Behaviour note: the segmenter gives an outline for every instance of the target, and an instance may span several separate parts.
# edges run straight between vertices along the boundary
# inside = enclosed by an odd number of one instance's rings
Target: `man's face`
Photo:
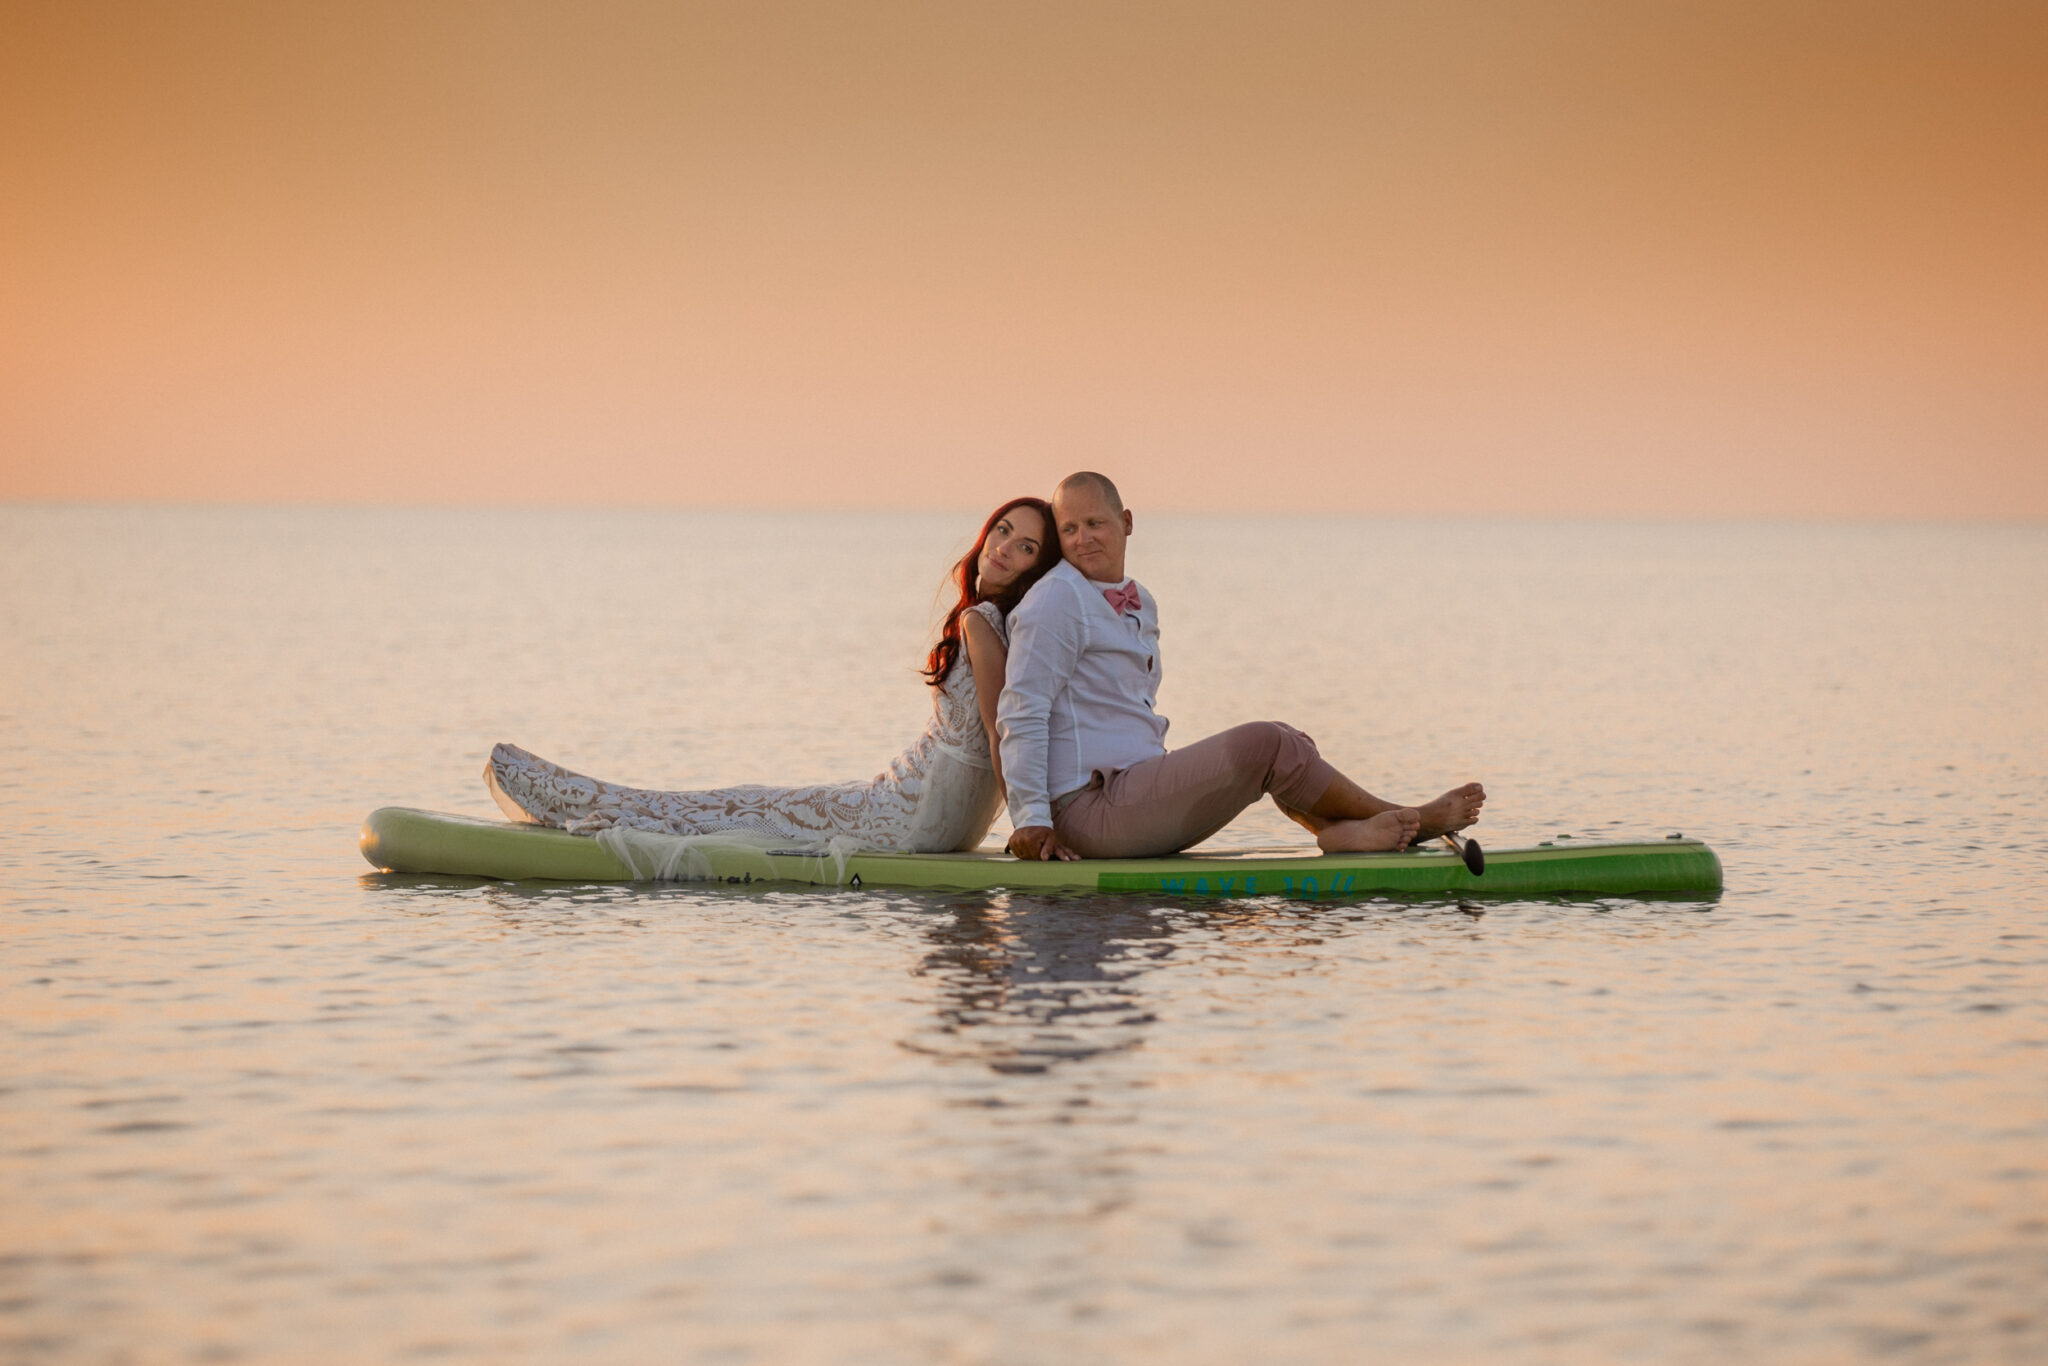
[[[1125,545],[1133,524],[1129,510],[1116,511],[1095,487],[1086,484],[1057,492],[1053,509],[1063,556],[1092,581],[1121,583],[1125,576]]]

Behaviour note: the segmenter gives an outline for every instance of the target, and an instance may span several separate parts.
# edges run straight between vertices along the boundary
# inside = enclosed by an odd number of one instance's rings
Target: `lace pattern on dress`
[[[495,746],[483,775],[494,799],[509,817],[589,834],[618,827],[679,836],[747,834],[808,849],[824,849],[839,841],[852,848],[928,852],[974,847],[988,831],[999,802],[972,672],[963,653],[933,697],[933,717],[923,733],[882,772],[867,780],[788,787],[749,785],[690,791],[662,791],[625,787],[580,775],[508,743]],[[992,603],[975,607],[1005,639],[1006,622]]]

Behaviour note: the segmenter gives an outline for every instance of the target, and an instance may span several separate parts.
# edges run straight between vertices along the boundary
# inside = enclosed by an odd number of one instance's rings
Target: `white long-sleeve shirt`
[[[1006,682],[998,703],[997,723],[1012,826],[1053,826],[1051,801],[1087,785],[1095,771],[1119,769],[1162,754],[1168,722],[1154,710],[1161,670],[1155,600],[1138,585],[1141,605],[1136,614],[1119,614],[1102,595],[1121,584],[1097,584],[1063,560],[1031,589],[1010,616]]]

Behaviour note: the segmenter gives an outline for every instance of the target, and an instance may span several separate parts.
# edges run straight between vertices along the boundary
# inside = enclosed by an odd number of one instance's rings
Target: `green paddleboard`
[[[1314,899],[1372,896],[1583,894],[1587,895],[1712,894],[1722,889],[1721,864],[1712,849],[1696,839],[1672,838],[1634,842],[1561,839],[1530,847],[1486,849],[1484,874],[1476,876],[1441,843],[1398,853],[1338,855],[1276,851],[1220,852],[1147,859],[1023,862],[1001,853],[908,854],[856,853],[843,859],[801,850],[716,849],[705,852],[698,869],[708,880],[953,891],[1132,892],[1184,896],[1274,896]],[[361,830],[360,851],[371,864],[389,872],[583,883],[633,881],[635,873],[594,838],[543,827],[387,806],[369,814]]]

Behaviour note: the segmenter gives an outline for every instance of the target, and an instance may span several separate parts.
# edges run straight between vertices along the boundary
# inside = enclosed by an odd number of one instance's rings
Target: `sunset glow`
[[[1184,510],[1315,508],[1400,514],[2043,519],[2048,497],[2048,8],[2006,3],[1650,6],[1595,0],[1567,5],[647,5],[15,6],[0,73],[0,499],[979,507],[1083,465],[1112,469],[1137,507]]]

